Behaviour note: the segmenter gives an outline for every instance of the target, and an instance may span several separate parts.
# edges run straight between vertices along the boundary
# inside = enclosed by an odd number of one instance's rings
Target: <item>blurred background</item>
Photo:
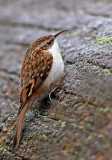
[[[75,31],[75,35],[76,34],[82,30],[82,33],[87,31],[91,32],[96,29],[96,33],[97,32],[99,31],[95,28],[98,26],[99,27],[102,23],[102,19],[104,20],[104,24],[106,27],[106,23],[105,20],[110,18],[111,20],[112,12],[112,5],[111,0],[82,0],[84,1],[75,0],[21,0],[17,1],[13,0],[0,0],[0,34],[1,50],[6,50],[5,52],[1,52],[0,64],[0,68],[2,68],[6,69],[6,68],[12,72],[16,72],[16,70],[19,66],[18,62],[21,58],[20,54],[22,54],[21,51],[21,46],[23,51],[24,45],[25,47],[34,40],[43,35],[53,32],[59,31],[63,29],[69,28]],[[105,27],[105,31],[102,27],[102,32],[106,32],[107,29],[110,34],[111,32],[111,25],[109,25],[109,28]],[[8,51],[8,47],[14,49],[14,53],[9,53],[10,49]],[[15,54],[15,52],[19,52],[19,54]],[[16,51],[17,49],[19,50],[20,48],[20,51]],[[96,34],[100,34],[102,33],[98,33]],[[4,56],[7,55],[7,57]]]
[[[112,154],[112,72],[112,0],[0,0],[0,160],[11,160],[21,159],[36,160],[47,160],[45,159],[54,160],[111,160]],[[65,64],[65,80],[63,89],[58,93],[58,97],[54,99],[50,109],[47,112],[47,116],[40,115],[39,117],[32,113],[27,120],[27,124],[25,128],[24,137],[20,148],[15,152],[11,150],[9,145],[10,139],[7,138],[7,128],[11,126],[14,119],[15,121],[16,114],[19,107],[18,95],[19,85],[19,75],[22,61],[27,48],[31,42],[44,35],[58,32],[64,29],[71,29],[71,32],[58,38]],[[7,143],[3,142],[7,140]]]

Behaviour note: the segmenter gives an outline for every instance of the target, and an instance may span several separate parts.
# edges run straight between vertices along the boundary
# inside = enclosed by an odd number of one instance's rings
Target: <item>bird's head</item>
[[[53,35],[50,35],[42,37],[37,40],[37,46],[38,44],[41,49],[46,49],[46,50],[51,48],[53,45],[57,37],[63,33],[69,31],[67,30],[63,30]]]

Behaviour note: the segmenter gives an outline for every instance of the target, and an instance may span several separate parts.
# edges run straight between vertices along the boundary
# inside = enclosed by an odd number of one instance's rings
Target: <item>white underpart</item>
[[[45,84],[46,82],[48,86],[49,85],[54,82],[59,80],[62,76],[64,72],[64,63],[62,58],[61,53],[57,40],[55,40],[53,45],[49,50],[50,54],[51,53],[53,57],[53,62],[52,67],[46,80],[45,79]]]

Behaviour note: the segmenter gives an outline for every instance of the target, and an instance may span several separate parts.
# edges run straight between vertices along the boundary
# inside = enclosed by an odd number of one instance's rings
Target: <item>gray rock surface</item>
[[[17,1],[11,0],[0,0],[0,80],[0,160],[80,160],[111,160],[112,154],[112,37],[112,4],[111,0],[78,0],[48,0],[21,0]],[[34,103],[33,108],[27,115],[23,138],[20,146],[17,150],[12,148],[12,140],[14,133],[14,129],[10,129],[16,118],[16,114],[19,107],[18,97],[19,83],[19,73],[21,65],[26,49],[31,42],[43,35],[56,32],[67,28],[72,30],[72,31],[58,38],[62,52],[65,64],[65,76],[64,85],[61,90],[57,92],[56,97],[52,102],[49,109],[42,111],[40,115],[37,107],[41,104],[37,102]]]

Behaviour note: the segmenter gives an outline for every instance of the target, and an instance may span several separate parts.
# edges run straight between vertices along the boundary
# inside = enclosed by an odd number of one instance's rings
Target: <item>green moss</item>
[[[112,75],[112,69],[103,69],[104,74],[108,76],[111,75]]]
[[[101,45],[108,44],[112,44],[112,37],[104,36],[100,37],[96,37],[96,43]]]

